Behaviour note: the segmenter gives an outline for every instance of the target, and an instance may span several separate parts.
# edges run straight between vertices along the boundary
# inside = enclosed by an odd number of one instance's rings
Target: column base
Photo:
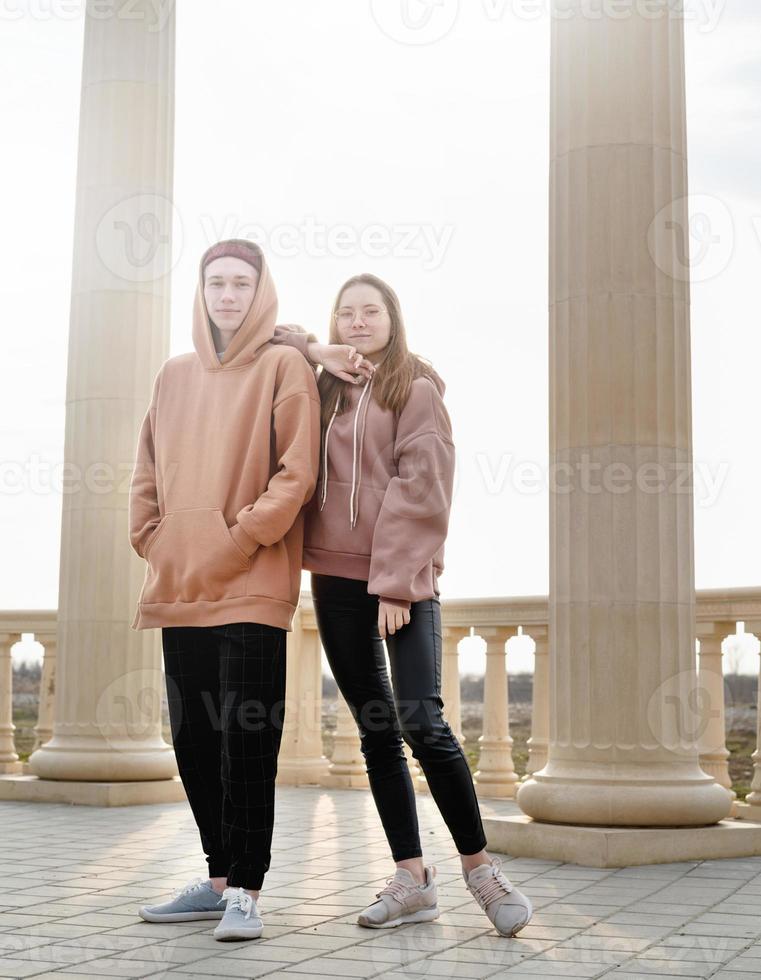
[[[369,787],[369,781],[365,768],[361,767],[335,765],[331,765],[329,769],[326,784],[330,788],[353,789],[360,789],[367,790]]]
[[[120,806],[185,802],[187,798],[181,780],[177,777],[160,780],[114,782],[80,781],[43,779],[30,774],[0,776],[0,800],[11,801],[62,803],[97,806]]]
[[[724,820],[707,827],[653,828],[574,826],[538,822],[523,814],[511,816],[483,818],[488,850],[516,857],[529,857],[566,862],[589,867],[610,868],[689,861],[756,856],[761,855],[761,822]]]
[[[28,763],[30,771],[42,780],[59,780],[105,782],[145,782],[170,780],[178,775],[174,747],[158,739],[142,742],[123,736],[105,738],[89,735],[75,736],[55,735],[30,755]]]
[[[757,822],[761,823],[761,804],[754,805],[739,801],[735,801],[733,816],[737,819]]]
[[[734,795],[695,766],[627,765],[606,766],[602,773],[599,766],[573,766],[549,763],[546,767],[519,784],[515,800],[523,812],[537,821],[560,824],[635,827],[698,827],[716,823],[731,814]]]
[[[308,758],[302,759],[280,759],[278,765],[276,783],[281,785],[296,786],[324,786],[329,784],[329,760],[323,757],[319,759]]]
[[[517,788],[520,784],[516,775],[514,779],[507,779],[496,776],[491,776],[477,771],[474,775],[474,784],[478,798],[513,799],[516,797]]]

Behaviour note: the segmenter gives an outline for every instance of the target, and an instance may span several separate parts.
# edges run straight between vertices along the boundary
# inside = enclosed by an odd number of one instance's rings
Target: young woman
[[[441,573],[451,503],[455,458],[450,419],[443,400],[445,385],[430,365],[409,351],[399,301],[391,287],[371,274],[351,277],[340,289],[330,318],[330,340],[332,348],[309,344],[309,354],[340,375],[323,370],[318,381],[322,412],[321,469],[317,490],[305,513],[304,567],[311,571],[311,587],[319,632],[332,673],[358,725],[372,793],[397,867],[396,872],[357,920],[360,925],[376,929],[432,920],[439,916],[434,867],[424,864],[418,828],[414,790],[403,750],[403,739],[409,744],[459,851],[465,884],[500,934],[514,936],[532,917],[531,901],[511,884],[485,850],[486,841],[471,775],[462,748],[442,715],[441,682],[442,635],[438,577]],[[283,327],[274,339],[307,349],[306,336]],[[339,366],[354,351],[354,377]],[[385,638],[392,671],[389,682],[383,644]]]

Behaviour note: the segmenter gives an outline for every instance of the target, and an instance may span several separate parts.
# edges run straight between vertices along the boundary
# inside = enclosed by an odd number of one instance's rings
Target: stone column
[[[479,738],[480,748],[478,768],[474,776],[478,796],[509,798],[514,796],[518,777],[514,770],[512,755],[512,739],[509,733],[508,680],[505,645],[508,638],[515,634],[515,630],[497,627],[479,629],[478,634],[486,640],[487,645],[484,684],[484,702],[483,735]]]
[[[337,702],[336,728],[333,751],[329,768],[329,786],[339,788],[366,788],[369,784],[357,726],[346,701],[339,692]]]
[[[12,696],[13,692],[12,654],[12,646],[21,639],[21,633],[0,633],[0,774],[13,774],[22,772],[23,766],[15,749],[15,726],[13,722]]]
[[[287,634],[287,660],[285,722],[278,765],[278,781],[287,785],[321,784],[326,781],[329,763],[322,750],[322,693],[321,648],[317,627],[305,628],[302,608],[294,615],[293,630]]]
[[[32,773],[51,780],[128,781],[166,780],[177,773],[173,750],[160,737],[160,633],[129,629],[146,567],[131,550],[128,534],[128,489],[140,424],[149,404],[154,376],[168,355],[170,283],[172,261],[175,7],[142,0],[130,4],[130,16],[104,15],[103,4],[87,0],[84,42],[67,380],[64,460],[67,477],[63,498],[58,627],[59,664],[52,738],[29,758]]]
[[[536,629],[531,634],[535,642],[535,658],[532,689],[532,707],[531,734],[527,743],[528,752],[527,775],[524,779],[543,768],[547,761],[549,730],[549,687],[548,642],[547,631]]]
[[[459,659],[459,642],[470,633],[469,629],[444,626],[443,633],[442,695],[444,703],[444,712],[447,722],[460,743],[464,743],[465,739],[462,730],[461,707],[461,693]]]
[[[736,798],[736,794],[732,789],[728,765],[729,752],[726,747],[724,680],[722,661],[722,640],[735,632],[736,626],[734,622],[720,623],[702,623],[698,625],[698,637],[700,644],[698,675],[699,680],[695,708],[701,719],[698,743],[700,764],[703,771],[712,776]]]
[[[615,12],[602,13],[586,0],[553,0],[550,180],[550,470],[550,739],[548,764],[520,787],[516,800],[525,813],[537,820],[605,825],[679,826],[715,823],[730,812],[731,794],[699,768],[696,722],[690,714],[696,685],[688,234],[683,21],[679,3],[617,3]]]
[[[35,639],[42,642],[44,647],[39,696],[38,719],[35,729],[35,736],[34,751],[51,738],[54,718],[55,678],[56,670],[57,648],[57,634],[36,634]]]

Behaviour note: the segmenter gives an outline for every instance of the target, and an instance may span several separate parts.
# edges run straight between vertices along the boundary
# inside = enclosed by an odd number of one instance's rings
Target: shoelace
[[[501,861],[493,858],[489,877],[472,888],[473,894],[483,911],[495,899],[500,898],[512,891],[512,885],[501,870]]]
[[[190,893],[196,890],[203,885],[205,880],[197,876],[192,882],[185,886],[174,889],[172,893],[174,899],[177,899]]]
[[[391,877],[386,880],[386,885],[380,892],[376,893],[376,897],[379,898],[384,895],[388,895],[401,904],[403,904],[405,898],[419,886],[416,885],[412,886],[398,879]]]
[[[237,888],[229,887],[224,890],[222,894],[222,899],[229,899],[226,910],[236,908],[243,912],[246,919],[250,918],[255,907],[254,898],[242,888]]]

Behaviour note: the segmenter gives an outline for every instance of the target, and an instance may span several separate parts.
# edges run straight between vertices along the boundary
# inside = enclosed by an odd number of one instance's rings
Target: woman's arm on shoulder
[[[354,347],[347,345],[321,344],[314,334],[308,333],[300,326],[293,324],[285,324],[275,326],[275,333],[271,342],[277,344],[285,344],[296,347],[312,365],[321,365],[328,372],[343,380],[356,383],[362,378],[369,378],[375,369],[373,364],[356,351]]]

